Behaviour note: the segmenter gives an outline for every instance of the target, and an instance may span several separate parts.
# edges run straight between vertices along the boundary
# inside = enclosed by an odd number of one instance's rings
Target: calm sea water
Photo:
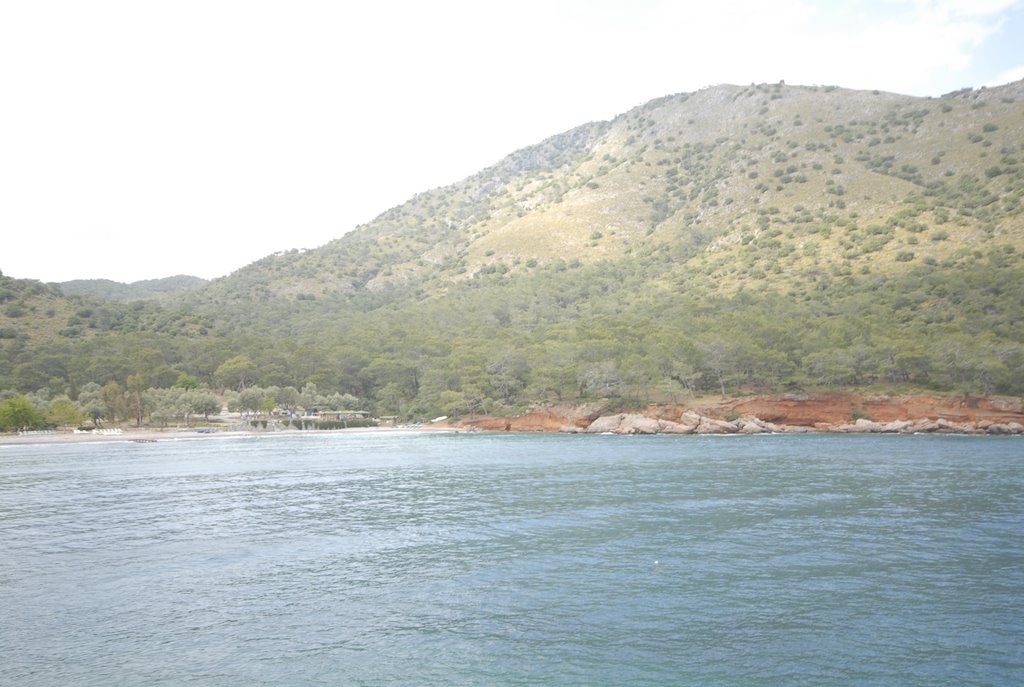
[[[0,684],[34,685],[1024,685],[1024,440],[970,437],[660,437],[336,434],[278,438],[0,448]]]

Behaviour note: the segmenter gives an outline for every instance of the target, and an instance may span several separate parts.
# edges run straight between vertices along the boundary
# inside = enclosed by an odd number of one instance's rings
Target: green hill
[[[198,277],[182,275],[157,279],[152,279],[126,283],[103,279],[75,280],[58,283],[61,292],[69,296],[88,296],[100,299],[129,301],[146,299],[173,294],[198,287],[208,282]]]
[[[861,387],[1015,394],[1024,393],[1024,218],[1024,81],[997,88],[961,91],[934,99],[825,87],[774,85],[719,86],[658,99],[607,122],[587,124],[525,149],[458,183],[423,193],[319,249],[273,255],[166,303],[108,304],[122,318],[108,329],[92,327],[69,307],[47,307],[62,327],[18,330],[3,340],[0,387],[74,386],[142,373],[157,386],[183,372],[223,386],[240,366],[256,384],[318,388],[354,395],[382,414],[447,414],[515,408],[538,401],[606,396],[665,401],[690,393]],[[28,309],[40,297],[6,299]],[[11,316],[0,314],[0,331],[12,332]],[[80,321],[69,333],[66,316]]]

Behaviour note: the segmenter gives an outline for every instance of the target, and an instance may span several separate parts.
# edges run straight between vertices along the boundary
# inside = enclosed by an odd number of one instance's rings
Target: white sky
[[[998,85],[1024,76],[1024,0],[728,0],[677,2],[638,0],[399,1],[125,0],[9,0],[0,2],[0,271],[9,276],[55,281],[92,277],[129,281],[181,274],[219,277],[277,250],[320,246],[415,194],[462,179],[522,147],[588,121],[610,118],[650,99],[719,83],[829,84],[934,97],[965,86]]]

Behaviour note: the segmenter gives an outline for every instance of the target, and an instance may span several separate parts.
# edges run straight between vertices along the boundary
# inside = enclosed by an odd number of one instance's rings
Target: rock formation
[[[858,397],[848,393],[822,396],[758,397],[725,401],[717,407],[695,409],[652,405],[640,411],[601,414],[599,405],[566,405],[536,409],[514,417],[477,417],[464,419],[460,425],[478,429],[504,431],[556,431],[568,433],[639,435],[662,434],[757,434],[819,432],[878,434],[907,434],[940,433],[1009,435],[1024,434],[1024,406],[1020,399],[997,399],[920,397]]]

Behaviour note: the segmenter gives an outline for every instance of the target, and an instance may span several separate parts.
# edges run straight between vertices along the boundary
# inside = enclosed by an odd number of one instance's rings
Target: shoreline
[[[354,428],[313,432],[301,431],[263,432],[229,431],[206,434],[189,433],[185,431],[158,433],[143,431],[129,434],[89,437],[65,433],[32,436],[0,435],[0,451],[20,447],[96,444],[157,443],[195,441],[285,438],[299,436],[326,436],[348,434],[365,434],[380,433],[414,435],[426,433],[453,434],[550,434],[559,432],[528,430],[486,430],[453,426],[426,430],[414,428]],[[746,432],[644,432],[622,431],[586,432],[564,432],[560,433],[599,436],[690,436],[713,437],[780,436],[806,435],[811,436],[837,435],[932,436],[993,438],[1018,437],[1024,435],[1024,431],[1010,432],[961,431],[955,430],[924,432],[870,432],[811,430],[806,431],[781,429],[780,431]]]
[[[20,435],[0,434],[0,451],[9,447],[52,446],[75,444],[111,444],[278,438],[304,436],[331,436],[361,434],[417,435],[427,433],[450,434],[568,434],[606,436],[652,436],[656,435],[741,437],[745,436],[822,435],[867,435],[1008,437],[1024,435],[1024,426],[997,426],[997,431],[931,423],[925,430],[914,428],[914,423],[907,422],[908,427],[881,429],[864,423],[832,428],[814,428],[787,426],[763,426],[753,431],[749,418],[746,425],[740,424],[737,429],[678,428],[668,427],[652,428],[650,417],[625,415],[615,427],[607,429],[599,421],[593,430],[563,427],[559,430],[484,428],[475,424],[420,427],[389,427],[322,430],[281,430],[277,431],[227,430],[204,433],[193,430],[135,429],[118,434],[102,434],[59,432]]]
[[[373,433],[406,434],[480,431],[455,426],[425,425],[420,427],[368,427],[322,430],[300,430],[296,429],[262,430],[224,429],[204,432],[196,429],[172,428],[133,428],[123,430],[119,433],[102,433],[59,431],[19,434],[0,434],[0,447],[19,446],[100,443],[146,443],[216,439],[240,439],[297,436],[326,436],[338,434],[368,434]]]
[[[688,404],[651,404],[637,408],[617,408],[604,402],[540,406],[514,416],[467,416],[455,421],[411,425],[345,428],[338,429],[252,428],[235,423],[219,427],[104,429],[96,433],[63,431],[0,435],[0,446],[48,445],[74,443],[178,441],[217,438],[256,438],[364,433],[487,432],[538,433],[725,435],[780,434],[934,434],[999,436],[1024,434],[1024,398],[943,397],[930,395],[869,395],[845,393],[734,397],[725,399],[696,399]]]
[[[479,416],[463,418],[461,424],[485,430],[519,432],[526,431],[576,433],[651,434],[790,434],[794,433],[963,434],[1011,435],[1024,434],[1024,398],[943,397],[930,395],[872,395],[841,392],[826,394],[799,394],[737,397],[721,399],[694,399],[685,404],[650,404],[638,407],[609,406],[607,401],[588,404],[563,404],[537,407],[515,416]]]

